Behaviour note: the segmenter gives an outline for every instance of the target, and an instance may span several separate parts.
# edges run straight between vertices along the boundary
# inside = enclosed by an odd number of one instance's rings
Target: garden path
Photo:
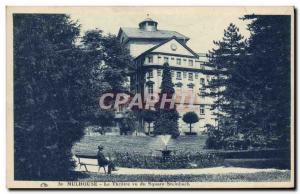
[[[212,174],[220,174],[241,173],[248,173],[267,172],[285,172],[290,170],[280,170],[271,168],[267,169],[246,168],[234,167],[217,167],[196,169],[150,169],[128,168],[120,168],[119,166],[118,171],[114,171],[113,174],[126,174],[135,175],[142,174],[163,175],[191,175]],[[96,166],[87,166],[88,170],[91,172],[98,172],[98,167]],[[78,171],[84,171],[84,167],[83,166],[80,170],[78,165],[75,170]],[[99,173],[104,173],[103,169],[102,167]]]

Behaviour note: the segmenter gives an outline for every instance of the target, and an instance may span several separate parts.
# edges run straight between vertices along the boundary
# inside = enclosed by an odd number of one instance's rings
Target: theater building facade
[[[187,46],[189,38],[184,35],[174,31],[163,30],[158,29],[158,23],[150,18],[148,18],[139,23],[138,28],[121,27],[118,34],[118,37],[121,43],[130,51],[136,71],[130,78],[131,93],[141,93],[145,98],[148,94],[159,93],[162,79],[163,65],[166,61],[170,65],[172,78],[176,96],[176,108],[180,115],[179,124],[179,130],[183,133],[189,131],[189,125],[183,122],[182,117],[186,112],[193,111],[198,114],[200,119],[198,123],[193,124],[193,132],[201,133],[201,132],[206,130],[206,124],[216,125],[217,122],[216,117],[211,109],[213,99],[209,97],[205,97],[203,94],[205,91],[204,86],[210,81],[211,77],[201,73],[201,70],[205,68],[202,64],[207,60],[204,54],[197,53]],[[142,125],[147,125],[146,123]]]

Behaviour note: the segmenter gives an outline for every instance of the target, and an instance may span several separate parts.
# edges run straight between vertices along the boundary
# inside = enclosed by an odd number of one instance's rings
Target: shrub
[[[201,168],[222,165],[223,161],[223,157],[217,155],[213,153],[194,153],[194,154],[183,152],[174,153],[168,158],[164,160],[161,156],[142,155],[137,153],[124,153],[116,152],[112,155],[114,155],[114,161],[116,165],[122,167],[135,168],[158,169],[169,169],[192,168]]]
[[[223,132],[219,130],[215,129],[215,127],[211,125],[207,125],[207,133],[208,137],[206,141],[206,148],[211,149],[219,149],[223,148]]]

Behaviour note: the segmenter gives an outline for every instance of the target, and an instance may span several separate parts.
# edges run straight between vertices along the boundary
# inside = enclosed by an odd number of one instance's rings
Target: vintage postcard
[[[56,189],[167,189],[242,188],[295,188],[295,128],[294,107],[295,103],[294,26],[294,7],[147,7],[37,7],[7,6],[7,187],[11,189],[25,188]]]

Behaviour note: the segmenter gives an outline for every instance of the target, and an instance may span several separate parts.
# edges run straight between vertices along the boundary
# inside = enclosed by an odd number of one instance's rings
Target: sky
[[[158,22],[158,29],[165,30],[171,30],[176,31],[190,38],[187,44],[191,49],[198,53],[205,53],[214,47],[213,40],[220,40],[223,36],[224,31],[230,23],[234,23],[239,28],[241,33],[244,37],[248,38],[250,34],[247,28],[247,24],[250,21],[244,21],[239,18],[246,14],[250,14],[253,12],[247,10],[239,9],[212,8],[194,7],[98,7],[90,9],[76,9],[68,12],[73,20],[78,20],[78,22],[81,26],[82,33],[88,30],[97,28],[102,30],[106,33],[117,34],[121,26],[122,27],[138,27],[138,23],[147,17],[147,15]]]

